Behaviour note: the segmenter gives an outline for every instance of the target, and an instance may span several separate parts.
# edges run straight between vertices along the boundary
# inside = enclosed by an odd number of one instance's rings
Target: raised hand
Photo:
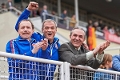
[[[44,43],[42,47],[42,50],[46,50],[48,46],[48,39],[46,38],[45,37],[43,41]]]
[[[90,49],[88,48],[87,44],[84,43],[82,44],[84,47],[85,48],[88,50]]]
[[[32,11],[33,10],[37,10],[38,7],[38,3],[36,2],[30,2],[27,8],[28,10]]]
[[[32,45],[33,46],[32,53],[35,54],[37,53],[39,49],[43,46],[44,42],[38,42]]]
[[[110,43],[111,42],[107,41],[105,42],[104,42],[97,46],[93,51],[94,55],[98,54],[97,53],[101,54],[110,44]]]

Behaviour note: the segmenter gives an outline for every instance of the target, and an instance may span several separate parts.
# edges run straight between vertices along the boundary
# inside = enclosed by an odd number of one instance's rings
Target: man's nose
[[[24,28],[24,31],[27,31],[27,28]]]
[[[49,27],[48,31],[52,31],[51,27],[50,29]]]
[[[79,36],[76,36],[77,41],[79,38]]]

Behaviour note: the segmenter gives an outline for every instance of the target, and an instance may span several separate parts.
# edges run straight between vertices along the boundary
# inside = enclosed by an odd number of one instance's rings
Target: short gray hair
[[[43,21],[42,26],[42,30],[44,26],[45,21],[46,22],[54,22],[54,23],[57,28],[57,24],[54,20],[50,19],[47,19]]]

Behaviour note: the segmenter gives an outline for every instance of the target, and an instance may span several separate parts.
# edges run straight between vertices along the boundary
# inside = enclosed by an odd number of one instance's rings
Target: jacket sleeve
[[[59,58],[61,61],[65,61],[68,62],[73,65],[85,65],[87,61],[86,56],[86,54],[74,55],[74,53],[70,50],[66,44],[62,44],[59,49]]]
[[[29,19],[28,18],[30,14],[30,11],[26,9],[25,9],[19,17],[17,21],[15,26],[15,30],[18,31],[18,28],[19,22],[25,19]]]
[[[62,44],[60,48],[59,49],[59,58],[61,61],[65,61],[71,63],[73,65],[86,65],[91,67],[95,69],[99,68],[100,64],[100,62],[96,59],[94,57],[89,59],[88,61],[86,57],[88,52],[87,52],[83,54],[74,55],[74,53],[70,50],[66,44]]]
[[[120,58],[119,60],[120,56],[115,56],[114,55],[113,60],[112,68],[117,71],[120,71]]]
[[[100,61],[95,58],[90,58],[92,59],[88,60],[87,65],[95,69],[98,69],[101,63]]]

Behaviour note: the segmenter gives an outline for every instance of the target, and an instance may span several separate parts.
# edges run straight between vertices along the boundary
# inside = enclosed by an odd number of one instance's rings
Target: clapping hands
[[[107,41],[105,42],[104,42],[97,46],[93,51],[94,55],[98,54],[97,53],[101,54],[110,44],[110,43],[111,42]]]
[[[40,48],[42,48],[42,50],[46,50],[48,46],[48,39],[45,38],[45,39],[39,42],[33,44],[32,47],[33,45],[32,53],[35,53],[33,54],[37,53]]]

